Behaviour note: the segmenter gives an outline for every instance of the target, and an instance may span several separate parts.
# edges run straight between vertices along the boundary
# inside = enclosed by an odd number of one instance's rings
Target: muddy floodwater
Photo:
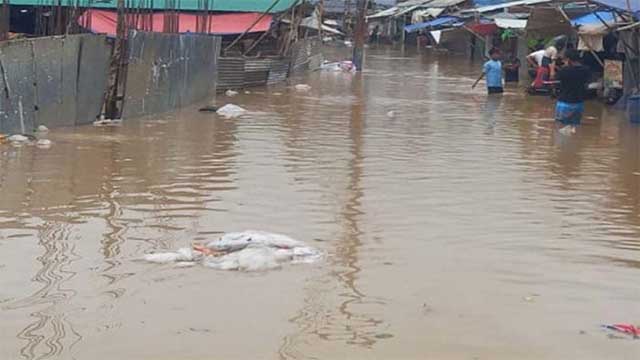
[[[171,360],[236,359],[639,359],[640,340],[610,338],[599,326],[606,323],[640,323],[640,128],[630,125],[622,112],[588,102],[584,123],[573,136],[559,135],[552,120],[553,104],[549,98],[527,96],[512,86],[501,96],[486,97],[483,88],[469,89],[480,65],[451,57],[370,48],[363,77],[340,73],[313,73],[286,86],[252,89],[233,98],[218,96],[217,103],[234,102],[250,111],[240,119],[225,119],[190,107],[176,113],[129,121],[120,127],[82,127],[51,130],[52,148],[0,146],[0,359],[94,359]],[[171,250],[247,228],[285,234],[325,251],[325,259],[315,264],[286,265],[281,270],[253,273],[147,264],[134,260],[147,252]],[[298,82],[312,86],[308,93],[294,90]]]

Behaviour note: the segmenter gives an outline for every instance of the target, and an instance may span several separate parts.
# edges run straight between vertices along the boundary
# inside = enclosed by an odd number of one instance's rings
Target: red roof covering
[[[225,14],[209,15],[209,29],[208,33],[221,35],[230,34],[238,34],[242,33],[252,25],[261,15],[260,13],[234,13],[230,14]],[[78,20],[79,25],[89,24],[89,29],[93,32],[115,36],[116,32],[117,16],[116,11],[89,9]],[[198,15],[191,13],[179,13],[179,33],[185,33],[189,32],[196,33],[196,24]],[[272,20],[272,15],[265,15],[249,32],[264,32],[269,30]],[[163,32],[165,14],[162,12],[157,12],[153,14],[153,32]],[[142,30],[140,25],[137,30]]]

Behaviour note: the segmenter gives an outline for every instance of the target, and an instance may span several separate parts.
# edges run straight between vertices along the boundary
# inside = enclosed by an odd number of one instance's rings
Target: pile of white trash
[[[284,235],[277,234],[260,231],[245,231],[225,234],[218,239],[201,246],[195,245],[190,248],[181,248],[174,252],[156,253],[143,255],[142,260],[147,262],[164,264],[173,263],[180,267],[187,267],[199,264],[205,267],[221,270],[260,271],[280,268],[285,263],[295,264],[316,262],[322,258],[322,253],[318,250],[308,246],[301,242]]]

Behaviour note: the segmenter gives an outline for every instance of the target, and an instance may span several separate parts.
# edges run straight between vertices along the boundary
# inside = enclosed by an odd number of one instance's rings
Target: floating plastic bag
[[[227,90],[225,93],[226,96],[231,97],[235,96],[239,94],[237,91],[231,90]]]
[[[239,106],[232,104],[227,104],[216,111],[217,114],[222,116],[226,118],[235,118],[240,116],[246,113],[248,111],[247,110]]]
[[[147,254],[141,259],[148,262],[164,264],[173,263],[180,267],[191,266],[195,264],[200,264],[205,267],[221,270],[262,271],[280,268],[284,263],[299,264],[306,264],[316,262],[322,258],[321,252],[298,241],[284,235],[258,231],[244,231],[224,234],[220,239],[210,242],[203,247],[195,247],[195,249],[183,248],[175,252]]]

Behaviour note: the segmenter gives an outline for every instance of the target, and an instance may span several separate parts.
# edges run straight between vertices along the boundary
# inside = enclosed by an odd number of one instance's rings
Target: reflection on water
[[[131,121],[118,128],[81,127],[51,131],[52,149],[0,146],[0,359],[48,359],[269,358],[298,359],[367,358],[506,359],[633,358],[638,351],[630,343],[610,341],[591,329],[604,322],[628,322],[640,318],[637,278],[640,262],[640,129],[628,123],[621,112],[588,102],[585,123],[573,136],[560,136],[553,121],[553,103],[545,97],[529,97],[516,87],[508,87],[503,95],[487,97],[483,89],[469,90],[480,65],[449,57],[371,48],[364,74],[318,73],[293,81],[309,83],[312,91],[300,94],[288,86],[253,91],[233,98],[219,97],[218,103],[233,102],[251,110],[245,118],[225,119],[189,108],[176,113]],[[227,273],[146,265],[135,261],[142,253],[187,246],[194,241],[207,241],[226,231],[257,229],[285,233],[325,250],[328,259],[315,266],[296,266],[264,274]]]
[[[39,359],[54,358],[61,355],[65,347],[72,348],[73,344],[81,340],[82,336],[75,331],[72,324],[67,319],[66,307],[77,294],[75,290],[67,288],[65,283],[75,276],[75,272],[68,270],[78,257],[69,241],[69,224],[54,222],[48,222],[43,224],[38,234],[39,244],[45,252],[36,259],[42,266],[31,280],[42,285],[36,292],[18,301],[8,304],[4,310],[29,309],[32,322],[17,334],[17,338],[24,341],[24,345],[20,350],[20,354],[27,359]]]
[[[353,79],[353,98],[348,120],[349,124],[349,138],[352,142],[350,153],[351,157],[347,164],[347,185],[343,195],[344,199],[338,222],[342,227],[341,232],[335,240],[335,248],[331,250],[334,270],[322,279],[318,279],[307,291],[304,308],[290,320],[299,327],[295,334],[286,336],[280,351],[280,359],[308,358],[300,348],[304,344],[311,344],[318,340],[333,342],[340,341],[346,344],[369,348],[375,344],[378,327],[383,321],[359,311],[358,306],[370,301],[367,296],[357,285],[358,275],[362,270],[359,264],[358,252],[362,242],[361,237],[363,233],[359,226],[359,218],[364,215],[361,209],[363,165],[363,148],[366,105],[363,92],[363,79],[359,76]],[[323,291],[318,288],[335,279],[338,283],[339,303],[334,310],[316,301]]]

